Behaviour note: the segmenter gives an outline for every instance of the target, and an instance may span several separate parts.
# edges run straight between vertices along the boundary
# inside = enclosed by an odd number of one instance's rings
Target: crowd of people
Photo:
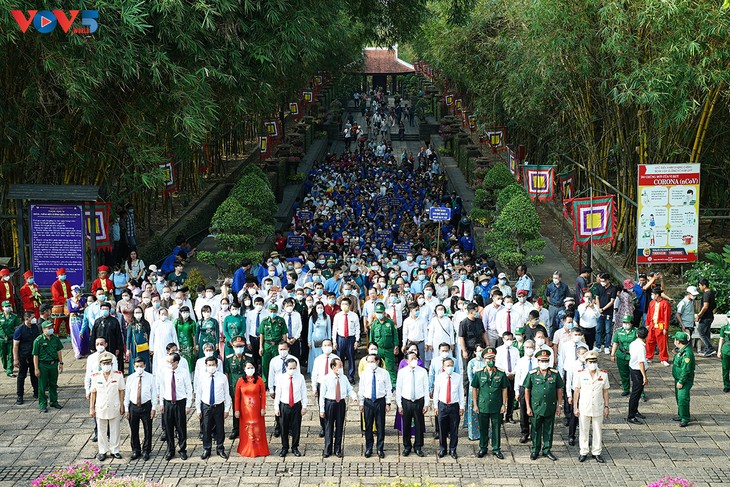
[[[551,450],[556,419],[563,412],[571,446],[579,439],[581,463],[591,456],[602,464],[602,424],[610,409],[608,374],[597,364],[602,354],[618,364],[623,397],[629,396],[627,422],[641,425],[639,406],[656,348],[662,365],[669,366],[668,337],[673,310],[659,274],[643,275],[614,287],[609,275],[584,268],[572,288],[557,270],[540,296],[526,265],[518,266],[513,282],[487,255],[479,255],[458,195],[449,192],[437,156],[429,149],[398,156],[387,139],[316,163],[287,232],[276,235],[275,249],[261,262],[246,261],[219,287],[188,288],[185,264],[194,251],[183,238],[160,267],[143,263],[134,251],[113,269],[102,265],[88,295],[66,280],[65,269],[59,269],[51,304],[44,304],[29,271],[21,291],[22,323],[6,278],[0,328],[3,334],[2,361],[8,376],[17,368],[17,402],[22,405],[27,374],[42,412],[59,405],[56,383],[64,365],[58,333],[68,329],[76,358],[87,360],[84,386],[101,462],[111,455],[121,459],[120,426],[122,418],[129,420],[132,459],[151,457],[152,421],[160,413],[167,459],[187,459],[188,416],[194,409],[200,422],[203,460],[211,456],[214,441],[217,455],[226,458],[226,420],[231,418],[229,440],[238,440],[238,454],[253,457],[270,455],[267,432],[267,399],[274,401],[273,432],[282,441],[279,456],[300,456],[301,419],[311,407],[319,415],[324,457],[341,456],[347,398],[360,409],[366,456],[385,456],[386,417],[394,408],[393,425],[402,435],[402,455],[423,455],[428,413],[434,416],[433,438],[439,438],[438,457],[456,457],[460,436],[479,442],[478,457],[504,458],[501,448],[502,423],[513,424],[520,443],[531,441],[531,459],[558,459]],[[722,357],[724,392],[730,391],[730,326],[723,327],[716,351],[709,339],[709,324],[716,307],[709,282],[702,280],[699,290],[691,285],[675,313],[683,330],[672,335],[675,351],[672,366],[680,427],[690,424],[690,392],[694,379],[695,357],[690,342],[696,322],[705,347],[705,355]],[[438,224],[428,219],[430,207],[450,207],[452,219]],[[693,303],[702,290],[702,306]]]

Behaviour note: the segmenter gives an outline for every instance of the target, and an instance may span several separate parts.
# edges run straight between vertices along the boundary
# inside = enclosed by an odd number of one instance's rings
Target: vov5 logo
[[[92,34],[98,30],[98,10],[72,10],[68,11],[68,15],[62,10],[28,10],[27,13],[20,10],[10,10],[22,33],[26,33],[31,23],[32,23],[36,31],[42,34],[48,34],[55,30],[56,26],[59,25],[64,33],[85,34]],[[72,25],[80,15],[81,27],[75,27],[71,29]]]

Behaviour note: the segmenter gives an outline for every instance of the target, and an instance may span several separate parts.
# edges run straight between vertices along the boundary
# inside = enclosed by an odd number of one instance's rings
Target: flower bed
[[[162,487],[161,483],[153,482],[133,477],[115,477],[115,473],[106,468],[101,467],[88,461],[82,463],[60,468],[54,469],[51,473],[42,475],[33,480],[31,484],[32,487]]]

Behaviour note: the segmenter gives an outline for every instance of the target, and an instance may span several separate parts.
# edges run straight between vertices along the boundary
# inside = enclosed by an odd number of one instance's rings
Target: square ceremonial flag
[[[559,174],[561,192],[563,200],[568,200],[572,198],[574,194],[574,169],[571,169]]]
[[[260,157],[265,159],[268,158],[269,154],[269,137],[266,135],[259,136]]]
[[[303,91],[302,93],[302,97],[304,104],[310,104],[314,102],[314,93],[311,91]]]
[[[266,131],[267,135],[273,138],[279,137],[279,123],[276,119],[272,119],[264,122],[264,127]]]
[[[85,209],[85,230],[87,240],[91,240],[91,234],[95,234],[96,246],[97,250],[112,250],[112,237],[110,233],[110,220],[111,202],[94,202],[93,216],[89,208]]]
[[[472,114],[469,114],[467,118],[468,118],[468,125],[470,129],[473,133],[477,128],[477,119],[476,115]]]
[[[541,201],[548,201],[553,199],[553,188],[554,180],[553,182],[554,167],[549,165],[527,165],[523,166],[524,178],[525,187],[529,196],[534,200]]]
[[[449,107],[451,107],[454,103],[454,95],[450,94],[446,94],[444,98],[446,106]]]
[[[314,76],[313,82],[314,86],[318,86],[317,87],[323,84],[323,77],[320,75],[316,75],[318,76]]]
[[[299,101],[291,101],[293,102],[289,102],[289,111],[292,117],[296,120],[297,120],[302,117],[301,116],[300,105]]]
[[[591,242],[596,243],[611,241],[615,238],[616,228],[615,202],[613,195],[582,198],[576,198],[563,202],[571,213],[575,231],[574,238],[574,248],[578,245],[585,245]]]
[[[463,108],[463,100],[460,98],[454,100],[456,113],[461,113],[461,112]]]
[[[494,153],[499,152],[506,150],[506,127],[496,127],[485,130],[485,138],[487,142],[491,147]]]

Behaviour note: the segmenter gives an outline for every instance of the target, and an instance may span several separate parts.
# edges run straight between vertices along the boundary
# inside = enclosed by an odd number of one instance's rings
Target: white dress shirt
[[[459,403],[459,409],[464,409],[464,394],[462,377],[453,371],[450,375],[443,371],[441,374],[437,375],[434,383],[433,398],[433,406],[436,411],[438,408],[438,403],[448,404]],[[451,381],[450,397],[447,396],[448,383],[449,377]]]
[[[414,401],[427,397],[429,393],[428,372],[423,367],[417,366],[414,368],[407,366],[398,371],[396,383],[396,405],[401,408],[403,399]],[[424,408],[428,406],[428,400],[425,401]]]
[[[403,324],[402,309],[402,304],[399,302],[395,303],[389,302],[385,305],[385,312],[387,316],[393,320],[396,325],[396,328],[400,329]]]
[[[597,319],[600,315],[599,307],[594,303],[593,307],[588,307],[586,303],[581,303],[577,308],[580,318],[580,324],[581,328],[589,328],[596,329]]]
[[[454,345],[454,328],[450,318],[444,315],[440,318],[435,315],[431,320],[427,331],[427,335],[425,340],[425,344],[434,348],[437,349],[441,343],[447,343],[452,346]]]
[[[346,335],[344,326],[345,320],[345,313],[341,311],[336,313],[333,320],[333,331],[332,336],[334,341],[336,342],[337,337],[346,337],[350,336],[354,337],[357,342],[360,337],[360,321],[358,315],[350,310],[347,314],[348,320],[348,329],[349,335]]]
[[[508,375],[516,374],[517,363],[519,359],[519,350],[513,346],[507,347],[504,344],[496,348],[495,367]]]
[[[289,359],[295,360],[297,364],[296,371],[301,373],[299,361],[294,355],[288,354],[283,360],[278,354],[272,358],[269,364],[269,368],[267,378],[267,382],[269,386],[269,390],[276,386],[278,376],[285,373],[286,363]]]
[[[125,383],[123,374],[117,370],[112,370],[105,379],[103,372],[97,372],[92,375],[91,393],[96,393],[95,404],[95,413],[97,418],[102,419],[114,419],[121,416],[121,410],[122,402],[119,396],[119,391],[125,391]]]
[[[294,404],[301,402],[303,409],[306,409],[308,404],[307,396],[306,383],[304,376],[300,372],[295,372],[293,376],[289,376],[289,374],[279,374],[276,380],[276,390],[274,400],[274,411],[279,411],[279,404],[289,404],[290,380],[293,384],[294,398]]]
[[[558,361],[557,368],[560,373],[567,371],[569,366],[576,362],[577,358],[577,346],[579,342],[573,342],[572,337],[569,341],[564,341],[559,345],[558,354]]]
[[[403,335],[402,345],[405,349],[408,343],[412,343],[425,342],[426,334],[427,323],[419,317],[414,319],[410,316],[403,321],[402,335]]]
[[[288,329],[289,325],[290,315],[291,317],[291,323],[292,333],[288,334],[289,339],[295,338],[300,340],[302,331],[302,322],[300,313],[294,310],[291,314],[284,312],[281,316],[284,320]]]
[[[207,357],[203,357],[196,360],[193,376],[193,384],[196,385],[201,375],[208,375],[205,363]],[[223,372],[223,363],[221,359],[217,359],[217,372]]]
[[[629,363],[629,367],[634,370],[639,370],[639,364],[643,362],[646,368],[647,363],[646,352],[646,346],[644,341],[637,339],[630,344],[629,348],[630,358]]]
[[[176,388],[176,400],[186,399],[186,408],[191,408],[193,404],[193,390],[189,371],[187,366],[184,367],[181,361],[174,373]],[[160,367],[160,372],[157,378],[157,391],[159,395],[159,400],[158,404],[162,404],[162,400],[172,401],[171,390],[172,376],[173,370],[167,367]]]
[[[390,405],[392,400],[392,384],[390,378],[390,374],[382,368],[378,367],[374,371],[367,367],[360,376],[358,388],[358,399],[361,406],[364,405],[364,399],[372,399],[372,385],[373,377],[375,377],[376,389],[376,399],[385,398],[386,405]]]
[[[587,371],[585,362],[581,362],[580,360],[576,360],[567,366],[565,370],[566,374],[565,381],[566,393],[568,398],[572,398],[576,382],[577,377],[584,372]]]
[[[212,375],[206,372],[206,374],[201,376],[195,387],[195,403],[196,411],[200,414],[202,406],[201,403],[211,406],[223,404],[225,413],[229,411],[231,406],[231,399],[228,380],[222,372],[217,371]],[[210,400],[210,393],[211,381],[213,382],[215,404],[209,404]]]
[[[313,363],[311,375],[312,389],[313,393],[316,393],[317,385],[322,383],[324,381],[325,377],[332,373],[330,366],[331,359],[339,358],[336,354],[332,353],[328,355],[322,354],[315,358]]]
[[[257,337],[257,328],[256,324],[257,320],[257,315],[259,315],[259,324],[269,317],[268,310],[263,309],[259,312],[253,309],[246,312],[246,335]]]
[[[510,330],[513,334],[516,329],[525,323],[519,323],[519,317],[518,313],[513,310],[507,310],[507,308],[503,306],[497,313],[495,319],[494,325],[497,333],[500,338],[506,330],[507,332],[507,318],[509,314],[510,320]]]
[[[459,296],[463,297],[465,300],[470,301],[473,299],[474,293],[474,282],[467,278],[464,282],[460,279],[455,279],[452,286],[456,286],[459,290]]]
[[[157,308],[156,309],[153,305],[149,305],[144,312],[144,317],[147,322],[151,324],[156,323],[159,319],[159,314],[163,307]]]
[[[529,357],[525,355],[518,360],[515,375],[514,388],[516,397],[519,393],[519,388],[523,385],[525,378],[530,371],[538,367],[537,359],[533,356]]]
[[[533,304],[528,301],[524,302],[526,303],[515,302],[512,309],[513,315],[513,330],[524,325],[529,318],[529,312],[535,309]],[[516,327],[515,324],[515,319],[516,321]]]
[[[211,298],[207,298],[203,295],[204,296],[199,296],[196,300],[194,308],[194,312],[198,319],[202,319],[202,307],[206,305],[210,306],[211,310],[211,317],[215,317],[218,313],[220,302],[220,297],[215,295]]]
[[[172,321],[168,319],[164,321],[157,321],[152,324],[149,340],[149,347],[154,356],[153,365],[153,375],[158,376],[162,365],[165,365],[165,358],[167,354],[166,346],[170,343],[174,343],[179,346],[177,334]]]
[[[92,383],[91,379],[93,374],[101,371],[99,364],[99,352],[94,352],[87,357],[85,377],[84,379],[85,391],[87,396],[90,394],[91,390]],[[112,370],[118,370],[118,364],[116,356],[112,355]]]
[[[346,374],[341,371],[339,375],[332,373],[327,375],[322,383],[319,398],[319,405],[320,413],[325,413],[325,400],[336,400],[336,385],[339,380],[340,386],[340,395],[342,400],[349,396],[352,400],[357,399],[357,396],[348,379]]]
[[[134,373],[128,376],[126,384],[124,402],[125,411],[129,413],[129,404],[137,405],[137,395],[138,383],[142,381],[141,394],[141,404],[146,404],[149,400],[153,409],[157,408],[157,385],[155,379],[149,372],[143,371],[142,374]]]

